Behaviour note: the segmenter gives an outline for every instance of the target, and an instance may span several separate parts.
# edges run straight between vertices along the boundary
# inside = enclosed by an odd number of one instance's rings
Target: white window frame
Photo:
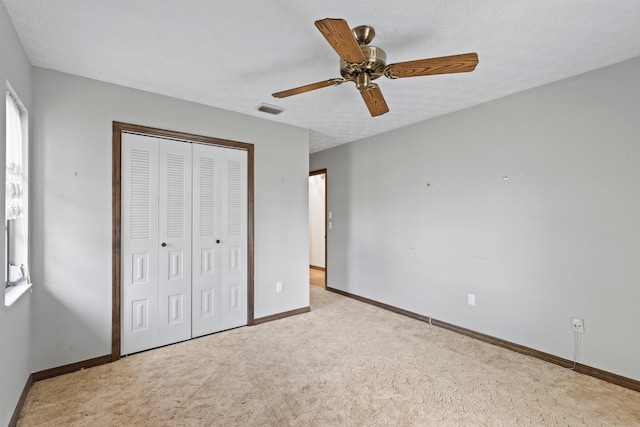
[[[29,290],[32,286],[28,271],[29,259],[29,210],[28,206],[29,194],[29,153],[28,112],[24,105],[7,80],[6,85],[6,91],[12,98],[20,113],[20,117],[22,134],[22,178],[23,200],[23,229],[25,246],[24,263],[26,267],[25,280],[16,285],[8,286],[7,282],[8,274],[8,258],[9,254],[5,254],[3,281],[5,284],[5,299],[4,304],[7,308],[17,301],[19,297]],[[6,252],[7,244],[6,233],[4,243]],[[5,125],[6,127],[7,113],[5,110]],[[6,187],[6,164],[5,166],[5,189]],[[3,218],[6,226],[6,211]],[[7,148],[7,141],[5,141],[5,156]]]

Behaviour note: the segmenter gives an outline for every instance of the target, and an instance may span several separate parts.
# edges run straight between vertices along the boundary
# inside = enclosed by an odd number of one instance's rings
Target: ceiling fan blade
[[[469,72],[473,71],[478,63],[478,55],[474,53],[463,54],[410,61],[391,64],[387,65],[384,71],[385,76],[391,79],[400,78],[441,74]]]
[[[376,84],[371,84],[370,86],[362,90],[361,93],[363,99],[372,117],[375,117],[387,113],[389,109],[378,85]]]
[[[315,24],[318,29],[342,59],[349,63],[363,63],[365,58],[352,32],[347,23],[344,19],[337,19],[328,18],[316,21]]]
[[[338,85],[348,80],[337,78],[331,79],[306,85],[272,94],[273,97],[278,98],[283,98],[307,92],[325,87]]]

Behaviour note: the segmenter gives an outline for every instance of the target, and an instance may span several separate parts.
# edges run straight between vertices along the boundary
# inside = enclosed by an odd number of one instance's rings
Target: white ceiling
[[[423,0],[415,1],[349,0],[280,0],[258,1],[228,0],[3,0],[33,65],[149,91],[310,129],[310,152],[314,152],[424,120],[640,55],[640,0]],[[351,82],[283,99],[271,98],[271,93],[339,76],[337,55],[315,27],[313,21],[328,17],[346,19],[351,27],[366,24],[374,27],[377,35],[372,44],[385,49],[389,63],[477,51],[480,65],[470,73],[378,81],[391,112],[373,119]],[[274,117],[256,110],[260,102],[286,107],[286,112]]]

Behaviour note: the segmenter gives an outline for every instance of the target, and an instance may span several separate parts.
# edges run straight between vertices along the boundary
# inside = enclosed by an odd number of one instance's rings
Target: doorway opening
[[[327,178],[327,173],[326,169],[310,172],[309,179],[309,237],[310,283],[313,285],[326,288],[327,284]]]

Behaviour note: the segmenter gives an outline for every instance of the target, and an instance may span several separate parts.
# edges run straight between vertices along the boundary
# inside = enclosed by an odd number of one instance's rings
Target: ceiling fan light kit
[[[343,78],[334,78],[271,94],[278,99],[348,82],[354,82],[362,97],[371,115],[375,117],[387,113],[389,109],[378,85],[371,82],[383,75],[388,78],[393,79],[441,74],[468,72],[473,71],[478,63],[478,57],[476,53],[471,53],[396,63],[388,65],[386,63],[387,56],[385,51],[378,47],[369,45],[375,36],[375,31],[373,27],[364,25],[350,29],[347,23],[344,19],[328,18],[314,22],[318,29],[340,57],[340,73]]]

